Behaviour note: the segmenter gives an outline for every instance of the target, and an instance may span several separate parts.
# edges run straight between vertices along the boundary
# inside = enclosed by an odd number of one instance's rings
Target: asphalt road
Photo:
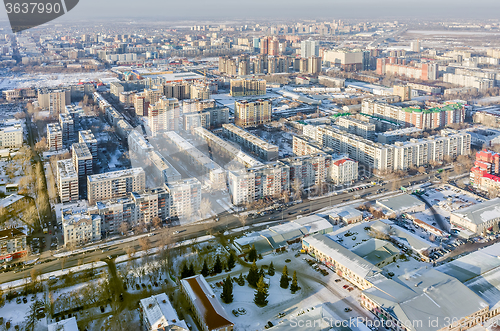
[[[278,222],[296,219],[298,215],[307,215],[329,206],[333,206],[352,200],[354,195],[367,195],[364,201],[371,201],[370,197],[376,194],[376,190],[381,189],[392,190],[392,182],[381,185],[373,186],[363,190],[310,200],[305,200],[301,203],[286,208],[281,212],[246,220],[245,225],[250,225],[274,221]],[[140,246],[138,240],[121,243],[118,241],[116,245],[111,246],[108,251],[102,252],[101,250],[69,256],[65,259],[60,259],[40,264],[35,266],[42,274],[50,272],[57,271],[62,269],[62,261],[64,260],[64,269],[104,259],[109,255],[125,255],[127,247],[135,246],[136,250],[140,250]],[[172,242],[182,241],[199,237],[208,234],[207,224],[190,224],[166,229],[166,228],[156,231],[156,235],[149,237],[152,247],[160,246],[160,233],[166,231],[178,231],[178,234],[171,234]],[[221,213],[219,222],[214,222],[209,225],[213,234],[231,229],[240,228],[242,224],[235,214]],[[23,270],[16,272],[12,271],[0,273],[1,283],[22,279],[30,276],[30,270],[33,266],[26,266]],[[419,175],[401,180],[401,185],[405,186],[410,182],[424,180],[428,180],[429,175]],[[42,261],[52,258],[51,257],[39,260]]]

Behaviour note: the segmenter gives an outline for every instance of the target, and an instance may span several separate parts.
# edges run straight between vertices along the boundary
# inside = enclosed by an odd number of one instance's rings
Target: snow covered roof
[[[410,330],[417,331],[433,331],[441,329],[448,325],[451,321],[458,321],[487,307],[488,303],[455,278],[433,269],[420,269],[410,274],[406,274],[394,280],[387,279],[382,281],[373,283],[372,287],[362,292],[366,297],[375,302],[391,315],[395,317]],[[423,323],[414,323],[420,321]],[[430,323],[431,320],[436,322]]]
[[[78,331],[78,328],[75,316],[67,319],[51,324],[48,325],[48,331]]]
[[[431,247],[435,247],[436,245],[420,237],[416,234],[410,232],[398,226],[391,223],[391,224],[379,220],[374,221],[371,226],[372,229],[388,235],[390,236],[399,242],[406,245],[419,252],[427,250]]]
[[[381,206],[386,208],[393,212],[403,212],[406,210],[417,206],[424,205],[424,202],[412,195],[406,194],[396,196],[379,200],[377,200],[377,204],[381,205]]]
[[[327,256],[331,257],[331,258],[347,268],[360,277],[366,278],[380,272],[380,269],[368,261],[334,241],[332,238],[326,235],[320,234],[319,235],[309,236],[301,240],[308,246],[313,247]]]
[[[453,212],[453,214],[467,221],[477,225],[497,219],[500,219],[500,198],[497,198],[487,201],[465,208]]]
[[[161,293],[156,295],[140,300],[140,304],[143,311],[144,318],[147,319],[148,323],[151,327],[151,330],[155,330],[160,329],[164,327],[170,326],[171,327],[175,325],[188,331],[188,328],[185,321],[179,319],[176,312],[165,293]]]

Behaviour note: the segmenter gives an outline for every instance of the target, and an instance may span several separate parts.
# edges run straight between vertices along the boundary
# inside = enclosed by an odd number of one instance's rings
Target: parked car
[[[351,312],[353,310],[349,307],[347,307],[343,309],[345,310],[343,311],[347,312]]]

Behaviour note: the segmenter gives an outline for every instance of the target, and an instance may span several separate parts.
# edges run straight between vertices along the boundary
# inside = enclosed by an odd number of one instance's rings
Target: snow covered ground
[[[103,78],[110,78],[115,76],[111,73],[106,71],[98,72],[87,73],[83,72],[79,73],[60,73],[42,74],[38,73],[28,74],[18,74],[7,77],[0,77],[0,89],[9,89],[33,87],[37,88],[44,87],[55,87],[63,84],[64,86],[78,84],[79,82],[94,81]]]

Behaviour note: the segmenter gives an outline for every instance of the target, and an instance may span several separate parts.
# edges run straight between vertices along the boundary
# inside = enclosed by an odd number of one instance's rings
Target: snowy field
[[[31,74],[27,74],[13,75],[9,77],[0,77],[0,89],[9,89],[35,87],[35,88],[46,87],[54,87],[64,85],[64,86],[78,84],[79,82],[94,81],[103,78],[110,78],[115,76],[111,73],[106,71],[107,72],[78,73],[62,74],[64,73],[38,74],[37,73]]]

